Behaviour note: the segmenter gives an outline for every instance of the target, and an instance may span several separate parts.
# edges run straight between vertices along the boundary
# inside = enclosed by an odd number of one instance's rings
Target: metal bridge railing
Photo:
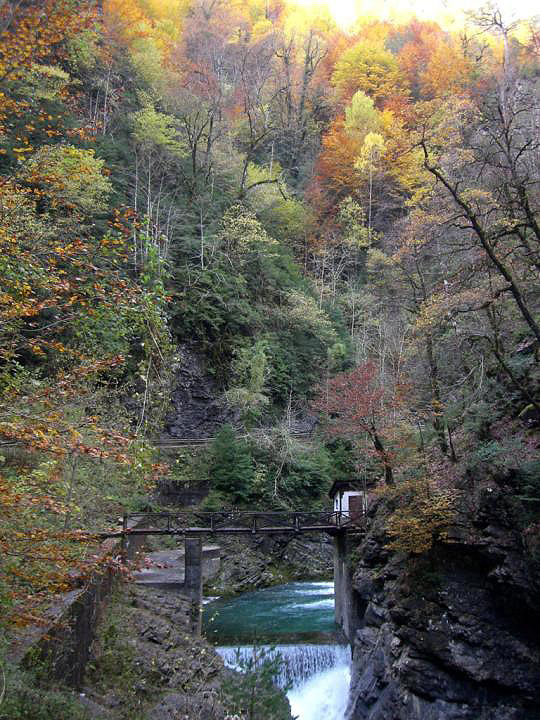
[[[107,537],[134,534],[176,535],[220,533],[224,534],[247,533],[314,532],[318,531],[333,532],[338,530],[359,531],[365,527],[365,515],[352,515],[348,512],[338,511],[309,512],[303,511],[244,511],[226,510],[213,512],[190,510],[171,513],[167,512],[135,513],[123,517],[122,531],[108,534]],[[134,524],[134,529],[127,529]]]

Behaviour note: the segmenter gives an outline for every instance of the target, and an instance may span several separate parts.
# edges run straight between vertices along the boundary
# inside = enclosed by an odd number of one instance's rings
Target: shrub
[[[458,492],[450,488],[436,488],[426,479],[414,479],[383,491],[394,508],[387,522],[386,530],[390,540],[387,546],[390,550],[418,555],[428,551],[436,540],[446,538],[448,529],[455,515]]]

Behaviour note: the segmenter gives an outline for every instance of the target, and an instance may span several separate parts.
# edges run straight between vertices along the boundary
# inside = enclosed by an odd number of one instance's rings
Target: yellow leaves
[[[445,539],[456,512],[460,494],[456,489],[444,487],[437,487],[435,483],[426,478],[422,478],[398,484],[393,488],[383,491],[393,509],[387,522],[386,530],[390,540],[387,546],[391,550],[413,554],[421,554],[429,550],[437,539]]]
[[[421,332],[430,331],[436,327],[446,324],[449,318],[458,313],[462,314],[475,311],[489,304],[492,298],[492,290],[485,288],[480,287],[472,289],[445,289],[438,292],[433,292],[428,300],[422,304],[416,323],[416,329]]]
[[[356,169],[363,171],[373,172],[373,170],[384,154],[386,148],[384,140],[381,134],[373,132],[369,132],[366,136],[362,145],[360,155],[355,164]]]
[[[332,78],[333,85],[346,97],[351,97],[358,89],[377,99],[381,99],[397,93],[402,85],[400,77],[396,58],[385,47],[383,43],[375,40],[361,40],[351,48],[344,52],[336,64]]]

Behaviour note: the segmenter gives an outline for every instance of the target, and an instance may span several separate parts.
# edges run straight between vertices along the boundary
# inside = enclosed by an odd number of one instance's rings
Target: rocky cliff
[[[210,594],[224,595],[235,594],[282,583],[307,579],[316,580],[333,578],[333,547],[330,540],[320,534],[296,536],[286,535],[230,537],[224,536],[220,537],[220,544],[223,550],[220,574],[207,585],[207,589]]]
[[[202,439],[214,436],[224,424],[229,423],[233,425],[239,425],[239,414],[226,403],[223,390],[205,368],[203,357],[197,350],[187,345],[182,345],[178,349],[173,371],[173,386],[171,396],[171,407],[166,419],[164,438]]]
[[[122,586],[106,613],[93,648],[93,654],[80,702],[94,720],[233,720],[239,717],[235,709],[237,704],[249,703],[249,678],[243,686],[237,674],[225,668],[221,658],[203,637],[193,636],[191,629],[192,603],[176,591],[167,591],[145,586]],[[290,717],[289,703],[282,691],[273,688],[261,673],[256,680],[257,692],[272,702],[275,710],[271,717],[284,719]],[[256,712],[254,719],[262,717]]]
[[[536,720],[540,717],[540,634],[539,579],[525,550],[522,535],[517,528],[507,488],[502,484],[486,482],[463,494],[466,499],[447,540],[439,544],[425,557],[416,560],[392,555],[385,548],[384,507],[374,507],[371,531],[358,550],[353,580],[359,627],[354,638],[352,683],[347,719],[352,720]]]

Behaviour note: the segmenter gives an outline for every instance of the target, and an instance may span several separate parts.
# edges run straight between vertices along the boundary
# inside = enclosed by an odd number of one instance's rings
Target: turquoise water
[[[344,720],[350,681],[350,651],[348,645],[339,642],[339,636],[334,620],[334,585],[329,582],[305,582],[288,584],[244,594],[227,600],[218,599],[205,605],[203,616],[204,633],[217,645],[217,650],[229,667],[236,668],[240,658],[253,654],[253,645],[266,646],[269,652],[279,652],[282,659],[282,670],[277,683],[283,687],[293,687],[287,692],[293,715],[300,720]]]
[[[313,641],[330,642],[335,639],[337,628],[334,621],[334,587],[332,582],[308,582],[304,583],[291,583],[243,594],[226,600],[219,599],[206,605],[203,612],[203,627],[206,635],[213,643],[226,645],[254,643],[305,642]]]

